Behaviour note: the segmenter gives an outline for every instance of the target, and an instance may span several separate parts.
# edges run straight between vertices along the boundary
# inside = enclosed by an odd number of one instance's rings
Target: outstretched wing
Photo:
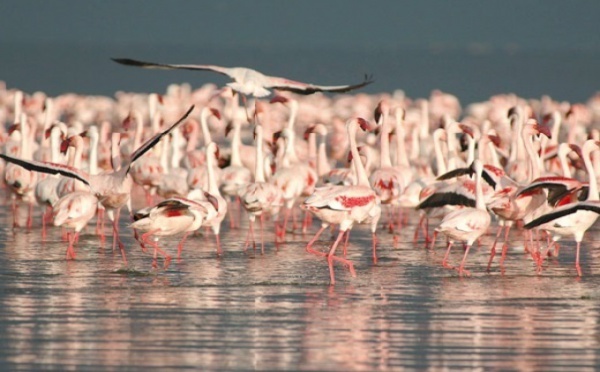
[[[327,86],[323,86],[300,82],[278,77],[267,76],[267,81],[264,88],[276,89],[279,90],[290,91],[294,93],[306,95],[318,92],[337,92],[342,93],[361,88],[374,82],[372,76],[366,75],[362,83],[351,85]]]
[[[523,227],[527,229],[531,229],[541,225],[555,220],[562,217],[575,213],[580,210],[585,210],[594,212],[600,214],[600,201],[586,201],[584,202],[572,203],[556,209],[551,212],[541,216],[531,221]]]
[[[124,58],[110,58],[114,61],[120,64],[150,69],[161,69],[172,70],[176,69],[193,70],[206,70],[216,72],[225,75],[230,76],[230,68],[213,65],[206,65],[184,64],[162,64],[160,63],[146,62],[132,59]]]
[[[90,184],[86,173],[66,165],[47,162],[42,162],[31,160],[25,160],[9,156],[4,154],[0,154],[0,158],[1,158],[10,163],[13,163],[22,167],[28,170],[38,172],[50,174],[58,174],[78,180],[89,186]]]
[[[132,153],[129,163],[127,167],[126,173],[130,171],[131,164],[143,155],[159,142],[163,136],[168,135],[172,131],[188,117],[193,110],[195,106],[193,104],[184,115],[175,123],[170,127],[164,131],[157,134],[148,140]]]

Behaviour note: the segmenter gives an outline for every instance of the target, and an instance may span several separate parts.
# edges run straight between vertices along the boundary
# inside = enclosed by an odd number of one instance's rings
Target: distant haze
[[[468,1],[464,0],[414,1],[194,1],[130,0],[42,1],[20,0],[0,2],[0,79],[8,82],[10,86],[30,90],[43,90],[55,94],[66,91],[86,93],[111,94],[117,90],[160,90],[169,82],[191,81],[194,85],[208,82],[225,83],[223,78],[207,73],[151,71],[140,71],[112,64],[109,57],[128,57],[176,63],[203,63],[253,67],[267,73],[324,84],[340,84],[356,82],[365,73],[374,73],[377,81],[365,91],[372,92],[405,89],[409,95],[427,95],[431,89],[440,88],[457,94],[463,100],[483,100],[491,94],[514,90],[519,94],[551,94],[563,99],[583,99],[598,90],[600,58],[600,1]]]

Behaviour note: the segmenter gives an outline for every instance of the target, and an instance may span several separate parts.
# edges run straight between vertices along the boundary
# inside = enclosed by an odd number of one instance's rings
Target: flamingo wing
[[[0,154],[0,158],[1,158],[10,163],[13,163],[31,171],[50,174],[59,174],[71,178],[76,179],[89,186],[90,184],[86,173],[66,165],[47,162],[43,162],[32,160],[25,160],[9,156],[4,154]]]
[[[600,201],[586,201],[584,202],[572,203],[556,209],[551,212],[541,216],[531,221],[523,227],[527,229],[531,229],[546,223],[553,221],[557,219],[577,212],[581,210],[591,211],[600,214]]]
[[[162,69],[171,70],[175,69],[194,70],[200,70],[211,71],[232,77],[230,74],[231,70],[230,68],[213,65],[180,64],[163,64],[159,63],[147,62],[131,59],[125,58],[110,58],[115,62],[125,65],[130,66],[134,66],[149,69]]]
[[[126,168],[126,173],[128,173],[131,168],[131,164],[143,155],[159,142],[164,136],[169,134],[172,131],[188,117],[193,110],[195,106],[193,104],[184,115],[175,123],[170,127],[164,131],[157,134],[148,140],[132,153],[128,166]]]
[[[371,76],[365,75],[364,79],[361,83],[350,85],[326,86],[317,85],[295,81],[289,79],[278,77],[266,76],[267,80],[265,87],[268,88],[293,92],[294,93],[306,95],[318,92],[335,92],[342,93],[361,88],[374,82]]]

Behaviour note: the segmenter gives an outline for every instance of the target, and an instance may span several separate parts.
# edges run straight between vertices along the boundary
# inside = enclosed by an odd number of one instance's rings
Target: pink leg
[[[470,276],[470,272],[465,269],[464,268],[469,251],[471,247],[471,244],[468,244],[465,250],[465,252],[463,258],[459,267],[459,275],[462,276],[464,272],[467,276]]]
[[[330,284],[333,285],[335,284],[335,279],[333,267],[333,259],[337,260],[347,265],[349,269],[352,276],[354,277],[356,276],[352,262],[346,259],[335,257],[335,251],[345,232],[341,230],[340,231],[336,240],[333,244],[327,256],[328,263],[330,272]]]
[[[17,227],[18,226],[17,222],[18,218],[17,213],[17,205],[16,200],[17,199],[13,198],[11,207],[13,216],[13,228]]]
[[[486,271],[489,272],[491,268],[491,265],[496,254],[496,249],[495,244],[494,244],[491,249],[490,256],[489,258],[487,267]]]
[[[414,235],[413,238],[413,243],[416,243],[418,239],[419,233],[419,231],[422,227],[426,215],[423,213],[422,213],[417,226],[415,229]]]
[[[126,253],[125,252],[124,246],[120,239],[119,235],[118,220],[119,222],[120,213],[120,209],[117,209],[115,213],[115,219],[113,222],[113,252],[115,251],[115,247],[118,242],[118,245],[121,253],[124,264],[127,265]]]
[[[261,251],[263,255],[264,253],[264,213],[261,213],[260,218],[260,225],[261,233],[260,231],[261,241]],[[278,250],[278,246],[276,243],[276,250]]]
[[[246,250],[249,244],[251,238],[253,246],[253,250],[256,251],[256,245],[254,237],[254,221],[255,220],[251,219],[249,221],[249,228],[247,237],[244,250]],[[264,250],[263,253],[264,255]]]
[[[190,232],[186,232],[182,238],[178,245],[178,251],[177,256],[178,260],[181,256],[181,254],[183,247],[183,246],[187,238],[191,232],[190,230]]]
[[[67,233],[68,237],[69,243],[66,254],[66,260],[74,260],[76,256],[73,247],[75,243],[75,241],[79,233],[78,232],[70,233],[71,232]]]
[[[217,251],[217,256],[221,256],[222,254],[221,246],[220,241],[220,236],[219,234],[215,234],[216,239]]]
[[[343,256],[346,257],[347,253],[348,242],[349,240],[350,234],[350,230],[347,230],[345,237],[343,249]]]
[[[502,248],[502,252],[500,262],[499,261],[500,266],[503,266],[503,264],[506,258],[508,247],[508,238],[511,225],[507,225],[505,229],[504,240],[504,242]]]
[[[285,239],[286,232],[288,220],[291,213],[291,209],[287,208],[286,208],[284,216],[283,226],[280,228],[278,236],[281,240]]]
[[[33,224],[33,204],[30,204],[28,207],[27,227],[29,229],[31,229]]]
[[[452,241],[448,241],[447,251],[446,252],[442,262],[442,266],[446,268],[453,268],[450,264],[449,266],[447,262],[451,249],[452,245],[453,245]]]
[[[306,251],[309,253],[321,256],[326,256],[326,254],[312,249],[312,246],[322,233],[328,226],[329,225],[322,225],[322,226],[315,235],[309,242],[306,247]]]
[[[427,246],[427,244],[430,240],[428,230],[429,232],[429,218],[427,214],[426,216],[424,226],[424,232],[423,232],[425,239],[425,243]]]
[[[305,212],[302,229],[302,233],[305,234],[306,234],[310,223],[310,216],[311,216],[310,212],[306,211]]]
[[[47,215],[48,207],[46,207],[46,208],[42,215],[42,240],[45,240],[47,235],[46,226]]]
[[[233,211],[229,211],[229,215],[230,229],[234,229],[236,228],[235,224],[235,220],[234,216]]]
[[[430,245],[429,246],[430,249],[433,249],[435,245],[435,242],[437,238],[438,232],[435,230],[434,230]],[[426,246],[427,248],[427,243]]]
[[[377,251],[376,253],[377,245],[377,237],[374,231],[372,234],[372,245],[373,263],[376,264],[377,264],[378,259],[377,258]]]
[[[580,256],[580,248],[581,242],[579,241],[577,241],[576,254],[576,264],[575,264],[578,275],[580,278],[582,275],[582,274],[580,266],[580,260],[579,262]]]

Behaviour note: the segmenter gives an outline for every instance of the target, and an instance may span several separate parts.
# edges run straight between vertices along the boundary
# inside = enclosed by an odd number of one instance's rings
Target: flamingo
[[[351,118],[346,124],[354,166],[356,170],[358,181],[356,185],[346,186],[328,186],[316,189],[312,196],[304,201],[303,207],[312,213],[323,221],[321,228],[307,246],[307,251],[314,254],[321,255],[327,258],[330,274],[330,281],[331,285],[335,284],[335,278],[333,266],[333,261],[339,261],[348,267],[352,276],[356,276],[353,263],[347,259],[335,256],[336,249],[343,236],[350,230],[355,223],[374,222],[375,228],[381,212],[380,201],[374,190],[370,186],[366,172],[361,162],[356,142],[356,133],[359,127],[364,130],[369,129],[369,123],[361,118]],[[339,224],[338,236],[326,255],[309,248],[329,224]]]
[[[217,251],[216,252],[219,257],[222,253],[220,239],[220,232],[221,224],[226,214],[228,209],[226,200],[221,195],[219,190],[215,173],[215,161],[219,156],[219,151],[216,143],[210,142],[206,147],[206,165],[208,177],[208,189],[202,193],[204,201],[199,201],[199,203],[203,204],[207,211],[205,219],[202,225],[211,228],[216,238]],[[192,198],[189,194],[188,197]]]
[[[32,222],[32,211],[35,200],[34,194],[37,181],[37,173],[32,172],[25,167],[14,164],[8,164],[5,168],[4,179],[11,191],[13,219],[13,227],[17,227],[17,200],[25,201],[29,204],[29,208],[27,222],[27,226],[31,228]],[[19,157],[31,161],[32,156],[31,145],[29,139],[29,132],[30,128],[27,122],[27,117],[23,112],[20,117],[20,123],[13,125],[12,131],[19,129],[20,139]]]
[[[112,58],[113,61],[125,65],[156,69],[174,69],[197,70],[206,70],[218,73],[229,77],[234,81],[226,84],[235,91],[245,95],[250,95],[258,98],[267,96],[271,93],[269,89],[283,90],[305,95],[320,92],[346,92],[361,88],[374,82],[369,76],[365,76],[364,82],[352,85],[324,86],[294,81],[284,78],[265,75],[255,70],[243,67],[235,67],[231,68],[212,65],[176,64],[164,64],[148,62],[124,58]]]
[[[76,190],[64,196],[55,203],[53,207],[54,213],[54,226],[60,226],[74,229],[74,233],[67,233],[69,243],[66,254],[66,260],[75,259],[74,245],[78,240],[80,232],[96,214],[98,203],[97,197],[88,191]]]
[[[524,227],[527,229],[538,227],[551,232],[555,235],[554,242],[564,235],[573,235],[577,245],[576,250],[576,260],[575,264],[578,276],[582,276],[579,260],[581,243],[586,232],[596,221],[600,212],[600,198],[598,192],[598,184],[595,171],[591,159],[591,153],[600,149],[600,142],[592,139],[586,141],[582,147],[581,151],[584,164],[589,177],[589,189],[586,201],[572,203],[562,206],[527,223]],[[525,189],[521,193],[529,192],[531,190]]]
[[[435,230],[436,232],[445,234],[449,239],[446,253],[442,262],[443,267],[449,267],[447,261],[451,248],[455,241],[461,241],[466,242],[466,249],[458,271],[461,276],[464,274],[470,275],[468,271],[464,269],[465,262],[471,246],[480,237],[486,232],[492,219],[486,209],[482,189],[482,175],[483,165],[479,160],[475,160],[473,165],[476,173],[475,185],[476,201],[474,208],[465,208],[456,210],[447,214]],[[436,242],[432,241],[432,246]]]
[[[255,129],[256,143],[255,181],[239,189],[239,196],[244,208],[248,213],[249,224],[250,224],[244,250],[246,250],[251,238],[254,249],[256,248],[254,236],[254,224],[256,216],[260,216],[261,226],[261,253],[264,254],[264,242],[263,235],[264,213],[271,212],[276,215],[283,202],[283,197],[280,189],[273,184],[265,182],[263,154],[263,129],[261,125],[256,125]]]
[[[118,241],[118,243],[124,263],[127,263],[124,247],[119,237],[118,223],[121,207],[129,203],[131,191],[132,182],[128,175],[131,168],[131,164],[143,155],[161,140],[161,138],[167,135],[186,119],[194,108],[193,104],[184,115],[175,123],[170,127],[164,131],[155,135],[133,152],[130,159],[119,169],[116,168],[112,173],[102,173],[95,175],[90,175],[80,170],[63,165],[50,163],[40,162],[24,159],[15,158],[1,153],[0,157],[6,161],[20,166],[30,171],[53,174],[60,174],[64,176],[78,180],[90,187],[92,192],[109,212],[109,218],[114,211],[113,219],[113,249]],[[114,158],[115,162],[119,159]]]
[[[130,226],[137,230],[145,231],[140,240],[144,243],[151,244],[154,248],[154,253],[152,266],[157,269],[157,253],[161,252],[165,258],[164,269],[168,267],[171,257],[162,251],[158,246],[157,237],[164,236],[170,236],[182,233],[186,233],[178,245],[178,258],[180,255],[187,235],[201,227],[208,212],[202,204],[186,198],[175,197],[163,201],[151,208],[146,208],[137,212],[134,216],[134,221]],[[149,240],[153,236],[155,237],[155,241]]]

